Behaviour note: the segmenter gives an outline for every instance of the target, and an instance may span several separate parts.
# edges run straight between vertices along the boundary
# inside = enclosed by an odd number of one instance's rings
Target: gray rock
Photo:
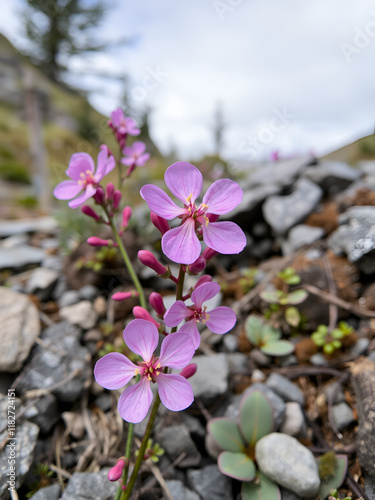
[[[188,430],[191,435],[201,438],[204,438],[205,434],[205,430],[203,426],[199,420],[188,413],[184,412],[181,412],[181,417],[184,424]]]
[[[290,355],[283,357],[280,358],[280,365],[283,367],[291,366],[296,365],[298,364],[298,360],[296,356],[294,354],[290,354]]]
[[[265,373],[256,368],[252,371],[251,378],[253,383],[262,382],[266,379]]]
[[[115,495],[118,488],[118,483],[108,481],[107,475],[109,469],[103,469],[97,473],[74,473],[69,480],[67,487],[62,495],[61,500],[112,500]]]
[[[227,358],[225,354],[220,353],[209,356],[200,355],[194,357],[194,361],[197,365],[197,372],[189,380],[193,388],[194,394],[196,399],[198,398],[202,400],[203,404],[210,404],[219,396],[220,396],[226,392],[228,388],[228,382],[229,368]]]
[[[166,483],[173,500],[200,500],[199,495],[187,488],[181,481],[175,480],[166,480]],[[165,500],[170,499],[164,494]]]
[[[371,478],[366,474],[365,475],[365,493],[369,500],[375,500],[375,485]]]
[[[194,467],[199,465],[201,460],[200,454],[191,438],[187,428],[183,425],[171,425],[173,426],[164,427],[156,433],[157,442],[162,446],[171,460],[174,460],[184,452],[188,455],[178,464],[178,467],[183,468]]]
[[[232,490],[230,478],[222,474],[216,465],[209,465],[198,470],[190,470],[187,472],[188,480],[192,488],[205,500],[227,500],[232,498]]]
[[[57,249],[60,247],[60,243],[58,239],[56,238],[44,238],[40,243],[41,248],[48,249]]]
[[[45,256],[44,250],[26,245],[21,245],[14,248],[9,249],[5,248],[0,248],[0,269],[12,268],[16,269],[27,265],[36,264],[40,264]]]
[[[42,267],[52,269],[60,273],[63,271],[63,260],[61,256],[57,255],[48,255],[43,259],[42,263]]]
[[[333,404],[337,404],[345,401],[345,395],[342,386],[334,382],[324,387],[324,393],[326,397],[327,403],[329,399],[329,398],[333,396],[332,403]]]
[[[275,185],[281,186],[289,186],[297,176],[311,161],[311,157],[303,157],[299,158],[295,158],[288,160],[284,160],[276,162],[273,162],[267,165],[262,165],[252,174],[248,178],[248,182],[249,186]]]
[[[38,426],[41,432],[47,434],[52,428],[59,419],[60,418],[60,414],[58,409],[56,397],[52,394],[49,393],[44,396],[35,402],[32,406],[27,408],[25,412],[25,417]]]
[[[249,373],[249,361],[248,356],[242,353],[238,352],[232,352],[234,353],[227,354],[227,358],[229,367],[229,370],[230,374],[236,374],[243,373],[241,374]]]
[[[345,402],[341,402],[332,406],[332,416],[336,426],[337,430],[342,430],[350,425],[356,421],[353,416],[353,412],[349,405]]]
[[[271,357],[265,354],[258,349],[256,348],[255,348],[251,350],[249,355],[252,360],[258,365],[262,367],[267,367],[271,364],[272,360]]]
[[[16,372],[20,370],[32,347],[40,332],[40,327],[39,314],[37,309],[27,296],[15,292],[5,287],[0,287],[0,371]]]
[[[284,488],[280,488],[282,500],[306,500],[292,492],[291,491]]]
[[[226,351],[232,353],[237,351],[238,349],[238,340],[236,336],[232,334],[228,333],[223,336],[223,344]]]
[[[362,337],[358,339],[356,343],[352,346],[350,350],[350,354],[354,356],[358,356],[358,357],[364,354],[367,350],[370,344],[370,340],[367,338]]]
[[[81,300],[79,293],[75,290],[66,290],[68,291],[64,291],[58,300],[58,304],[60,308],[62,308],[70,306],[77,303]]]
[[[282,433],[272,433],[258,440],[255,447],[255,454],[258,465],[261,471],[271,479],[300,496],[306,498],[312,497],[317,495],[320,485],[317,463],[312,453],[295,438]]]
[[[28,281],[26,287],[26,292],[28,293],[37,295],[41,300],[47,300],[53,287],[57,281],[60,274],[55,270],[43,267],[35,269],[32,273]]]
[[[21,245],[27,244],[29,240],[28,236],[25,234],[18,234],[9,237],[5,239],[0,242],[0,247],[6,249],[11,249]]]
[[[369,356],[367,356],[370,360],[375,362],[375,351],[371,351],[368,355]]]
[[[74,401],[81,396],[85,384],[90,378],[91,367],[90,365],[91,357],[87,348],[80,345],[79,341],[80,331],[67,322],[60,322],[50,327],[43,331],[41,337],[43,341],[43,345],[36,346],[33,358],[24,371],[18,386],[18,389],[21,394],[32,389],[46,389],[59,384],[52,392],[59,400],[69,402]],[[66,379],[68,379],[64,384],[60,383]]]
[[[322,238],[325,233],[324,229],[318,227],[314,227],[302,224],[298,224],[289,231],[288,235],[287,240],[283,240],[281,244],[283,255],[289,255],[293,253],[298,249],[304,246],[304,245],[308,245]]]
[[[266,385],[283,399],[287,402],[294,401],[298,403],[303,407],[305,403],[305,398],[303,393],[299,387],[295,384],[285,377],[276,373],[272,373],[268,378],[266,382]]]
[[[327,243],[329,248],[337,255],[343,255],[346,251],[346,249],[350,248],[351,244],[351,228],[347,225],[342,225],[337,228],[327,239]]]
[[[78,292],[82,300],[89,300],[93,299],[97,296],[98,292],[98,289],[93,285],[86,285],[81,288]]]
[[[4,500],[9,498],[8,488],[14,485],[16,490],[21,486],[26,475],[29,470],[33,460],[33,455],[38,436],[39,430],[36,425],[22,418],[18,418],[16,422],[15,439],[8,438],[8,432],[6,428],[0,435],[0,439],[1,443],[6,443],[0,454],[0,500]],[[8,411],[8,400],[7,396],[0,394],[0,427],[6,426]],[[17,412],[19,409],[19,399],[17,402]],[[15,460],[15,463],[9,463],[8,460]],[[14,480],[15,484],[6,482]],[[12,472],[11,466],[15,467]],[[9,409],[13,412],[13,407]]]
[[[61,298],[62,294],[66,291],[67,291],[67,285],[65,277],[60,277],[52,292],[52,299],[56,301]]]
[[[322,196],[322,189],[307,179],[301,178],[295,183],[293,192],[287,196],[270,196],[265,202],[263,206],[263,213],[264,217],[276,234],[280,235],[285,234],[288,230],[301,221],[316,207]]]
[[[250,212],[260,205],[268,196],[279,194],[281,187],[275,184],[266,184],[255,188],[253,186],[249,189],[244,188],[244,192],[242,202],[233,210],[228,215],[224,215],[222,219],[232,219],[240,214],[244,214],[248,217]]]
[[[324,356],[324,355],[320,353],[316,353],[310,357],[310,363],[315,366],[323,366],[327,365],[327,360]]]
[[[39,232],[52,233],[56,231],[58,227],[57,221],[52,217],[42,217],[33,219],[29,219],[9,220],[0,222],[0,237],[4,237],[17,234],[24,233]]]
[[[39,489],[30,499],[31,500],[58,500],[60,497],[60,487],[56,482],[56,484],[43,488]]]
[[[309,166],[304,170],[303,175],[323,188],[324,192],[333,195],[341,191],[353,182],[359,179],[363,174],[359,169],[351,167],[345,163],[341,162],[324,161],[315,166]]]
[[[68,321],[73,325],[77,325],[83,329],[87,330],[95,326],[98,318],[98,316],[91,302],[86,300],[73,305],[64,307],[60,309],[60,316]]]
[[[280,432],[296,437],[305,437],[307,429],[305,419],[303,412],[299,403],[293,402],[286,402],[286,409],[284,419],[280,429]]]

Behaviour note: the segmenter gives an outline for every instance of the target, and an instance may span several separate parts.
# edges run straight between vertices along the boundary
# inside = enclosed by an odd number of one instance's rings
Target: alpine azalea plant
[[[176,289],[176,301],[167,311],[160,293],[151,292],[148,301],[126,249],[126,233],[132,214],[131,206],[121,207],[123,185],[137,167],[143,167],[149,158],[145,144],[139,141],[127,145],[129,137],[138,135],[140,130],[132,118],[126,116],[120,107],[112,112],[108,123],[117,142],[117,154],[113,154],[106,144],[101,145],[96,168],[93,159],[86,153],[73,154],[66,173],[70,180],[63,181],[55,188],[54,195],[60,200],[68,200],[71,208],[81,207],[82,213],[111,228],[113,241],[93,236],[86,241],[94,247],[110,246],[121,255],[134,285],[134,290],[114,293],[112,299],[118,301],[138,298],[139,304],[132,309],[134,318],[123,331],[125,345],[134,353],[132,359],[118,352],[109,352],[97,361],[93,372],[97,383],[106,389],[117,391],[123,389],[118,401],[118,412],[127,423],[127,439],[125,453],[107,475],[110,481],[120,481],[115,500],[126,500],[130,497],[142,463],[151,455],[147,453],[154,424],[160,402],[171,411],[180,411],[189,407],[194,399],[192,387],[187,379],[195,374],[197,367],[191,361],[200,344],[199,323],[204,324],[214,333],[223,334],[231,330],[236,322],[236,316],[230,308],[222,306],[207,311],[207,302],[219,293],[221,287],[208,275],[201,275],[194,286],[184,291],[185,275],[199,276],[203,272],[211,258],[218,254],[236,254],[242,251],[246,243],[245,235],[237,225],[229,221],[218,221],[220,215],[227,214],[241,202],[243,193],[239,185],[230,179],[217,180],[208,189],[201,202],[197,201],[203,188],[203,176],[195,166],[185,162],[177,162],[166,170],[164,179],[169,190],[184,206],[179,206],[160,188],[151,184],[144,185],[140,194],[151,210],[150,220],[160,232],[164,258],[162,263],[150,250],[139,250],[138,257],[140,262],[154,271],[159,277],[171,281]],[[149,419],[140,447],[135,455],[132,473],[129,478],[134,425],[144,420],[148,413]],[[117,189],[111,181],[103,184],[104,178],[116,168],[118,180]],[[179,264],[178,276],[173,274],[165,258]],[[169,221],[179,219],[179,224],[171,229]],[[83,204],[92,197],[93,205]],[[124,165],[129,168],[124,176],[122,169]],[[207,247],[202,250],[201,239]]]

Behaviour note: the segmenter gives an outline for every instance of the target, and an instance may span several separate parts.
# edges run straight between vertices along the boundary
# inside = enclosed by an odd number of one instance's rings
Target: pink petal
[[[119,161],[123,164],[127,166],[131,166],[133,165],[135,161],[134,157],[124,157]]]
[[[94,369],[94,374],[96,382],[104,388],[114,390],[125,386],[135,375],[136,366],[125,356],[119,353],[109,353],[98,360]]]
[[[207,226],[202,224],[203,235],[203,239],[206,245],[220,253],[225,254],[237,254],[241,252],[246,245],[246,239],[245,235],[238,225],[229,221],[220,221],[222,222],[209,223]]]
[[[135,141],[132,146],[132,154],[134,154],[138,156],[142,154],[146,149],[146,144],[141,141]],[[127,154],[129,153],[124,153]],[[126,148],[125,149],[126,151]]]
[[[124,114],[123,110],[119,107],[111,113],[111,117],[113,125],[117,128],[121,123],[122,119],[124,118]]]
[[[150,382],[145,376],[142,380],[134,385],[127,388],[123,391],[119,399],[118,406],[119,413],[124,420],[133,423],[139,423],[145,418],[150,407],[153,397],[152,391],[150,386]]]
[[[53,193],[56,198],[61,200],[65,200],[73,198],[78,195],[81,190],[82,190],[82,186],[75,181],[67,180],[62,182],[56,186]]]
[[[226,214],[232,210],[242,202],[243,192],[238,183],[228,179],[222,179],[213,183],[208,189],[203,199],[204,204],[208,205],[207,212],[215,214]]]
[[[167,310],[163,318],[166,326],[170,327],[174,327],[179,325],[187,316],[188,311],[186,306],[184,302],[180,300],[178,300]]]
[[[73,154],[70,160],[68,168],[66,172],[67,175],[74,180],[77,181],[81,179],[80,174],[82,173],[86,173],[86,171],[94,172],[95,166],[94,162],[91,156],[87,153],[77,153]]]
[[[192,219],[188,219],[183,224],[166,232],[162,239],[162,249],[165,255],[174,262],[182,264],[191,264],[199,257],[201,250],[201,246],[195,231],[195,221]]]
[[[142,166],[149,160],[150,156],[150,154],[149,153],[145,153],[137,158],[136,163],[137,166]]]
[[[159,361],[162,367],[168,367],[176,369],[182,369],[190,362],[195,352],[194,344],[190,336],[179,332],[169,334],[163,341],[161,347]]]
[[[176,217],[183,214],[185,210],[177,206],[164,191],[160,188],[154,185],[148,184],[143,187],[140,192],[141,195],[148,205],[151,211],[164,218],[168,220],[174,219]]]
[[[96,182],[100,182],[105,175],[110,172],[114,168],[116,164],[115,160],[113,156],[108,157],[107,150],[103,150],[99,152],[97,159],[97,167],[94,178]]]
[[[87,185],[83,193],[79,196],[73,200],[68,203],[69,207],[74,209],[81,205],[96,193],[96,189],[93,185],[89,184],[90,185]]]
[[[192,164],[185,162],[178,162],[173,164],[166,170],[164,178],[167,186],[172,193],[185,204],[188,197],[191,195],[191,201],[194,202],[198,197],[201,191],[203,182],[203,177],[200,171]]]
[[[183,333],[189,335],[193,341],[195,350],[199,347],[201,340],[197,325],[195,320],[189,320],[179,329],[177,333]]]
[[[194,399],[193,391],[189,382],[183,377],[177,374],[166,374],[160,373],[158,377],[158,390],[161,401],[170,411],[180,411],[190,406]]]
[[[191,298],[194,303],[198,308],[202,307],[203,302],[210,300],[218,294],[221,288],[219,284],[215,282],[208,282],[210,283],[205,283],[196,288],[192,293]]]
[[[158,344],[159,336],[158,331],[155,325],[149,321],[142,319],[134,319],[125,329],[123,335],[124,340],[127,346],[135,353],[141,356],[144,361],[149,361]]]
[[[233,310],[228,307],[220,306],[208,312],[209,318],[206,322],[206,326],[213,332],[219,334],[223,334],[227,332],[233,328],[235,324],[237,319],[235,314]]]

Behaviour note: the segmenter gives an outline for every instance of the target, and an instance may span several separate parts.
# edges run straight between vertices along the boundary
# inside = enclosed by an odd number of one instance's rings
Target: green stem
[[[185,276],[185,272],[183,266],[184,265],[180,265],[179,275],[178,277],[176,293],[176,301],[178,300],[182,300],[183,294],[183,289]],[[177,331],[177,327],[173,327],[171,330],[171,333],[175,333]]]
[[[123,491],[120,500],[128,500],[133,488],[138,475],[139,470],[143,461],[146,450],[147,444],[151,434],[156,416],[160,403],[160,398],[158,394],[157,394],[153,405],[151,413],[143,439],[138,454],[129,482],[125,491]]]

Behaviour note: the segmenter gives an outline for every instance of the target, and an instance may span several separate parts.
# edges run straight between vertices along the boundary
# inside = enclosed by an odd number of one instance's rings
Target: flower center
[[[191,319],[194,319],[197,323],[201,322],[204,324],[208,321],[210,317],[208,313],[206,312],[207,306],[205,306],[202,308],[198,309],[193,306],[190,306],[190,307],[193,312]]]
[[[207,205],[203,203],[201,204],[197,207],[193,201],[192,203],[192,194],[190,194],[186,200],[186,202],[185,207],[187,211],[186,218],[192,218],[201,224],[204,222],[207,226],[209,222],[209,220],[207,216],[206,217],[206,213],[208,209],[208,205]]]
[[[135,368],[135,375],[140,375],[147,378],[151,382],[155,383],[157,377],[162,371],[160,363],[158,358],[153,357],[149,362],[143,361],[139,363],[139,368]]]
[[[89,170],[84,171],[86,172],[81,172],[80,175],[80,180],[78,180],[78,184],[79,184],[84,188],[85,188],[90,184],[95,184],[95,179],[94,181],[93,173]]]

